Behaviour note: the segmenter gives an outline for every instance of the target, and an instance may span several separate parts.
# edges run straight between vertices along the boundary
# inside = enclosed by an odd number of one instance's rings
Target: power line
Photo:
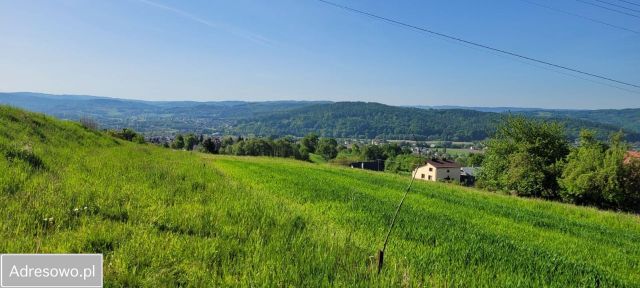
[[[608,4],[608,5],[616,7],[625,9],[636,12],[640,12],[640,10],[638,10],[621,5],[617,4],[602,0],[594,0],[601,3]]]
[[[603,21],[593,18],[578,14],[568,11],[549,6],[539,3],[527,0],[519,0],[521,1],[533,5],[554,11],[572,16],[580,18],[597,23],[608,26],[614,28],[630,32],[637,34],[640,34],[640,31],[635,30],[620,26]]]
[[[594,3],[582,0],[576,0],[576,1],[589,5],[611,11],[615,12],[629,16],[637,18],[640,18],[640,16],[635,14],[630,13],[623,11],[622,11],[608,7]]]
[[[553,67],[592,77],[633,87],[640,88],[640,84],[635,84],[592,73],[569,67],[526,56],[513,52],[489,46],[457,37],[424,28],[417,26],[370,13],[365,11],[349,7],[325,0],[315,0],[322,3],[348,11],[364,15],[415,30],[427,33],[466,44],[504,54]]]
[[[622,0],[616,0],[618,1],[629,4],[633,5],[638,6],[640,7],[640,4],[635,3],[630,1]]]
[[[621,90],[627,92],[631,93],[640,94],[640,91],[634,90],[630,88],[623,87],[619,86],[614,83],[594,79],[581,75],[574,73],[569,72],[545,65],[517,58],[510,57],[507,55],[490,50],[484,49],[466,44],[462,43],[455,42],[449,39],[441,39],[444,41],[451,43],[457,44],[468,48],[487,53],[491,53],[493,55],[521,63],[525,65],[528,65],[538,69],[541,69],[577,79]]]

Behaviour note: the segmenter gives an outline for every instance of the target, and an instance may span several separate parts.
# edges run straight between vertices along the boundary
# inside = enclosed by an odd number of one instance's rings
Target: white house
[[[419,167],[413,171],[414,178],[427,181],[448,181],[452,180],[456,181],[460,181],[461,173],[461,166],[457,163],[453,161],[447,160],[428,160],[424,166]]]

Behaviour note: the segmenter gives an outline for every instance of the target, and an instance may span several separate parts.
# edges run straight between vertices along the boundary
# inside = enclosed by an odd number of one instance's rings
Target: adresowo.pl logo
[[[103,258],[101,254],[4,254],[0,256],[0,287],[43,287],[102,287],[103,283],[102,266]]]

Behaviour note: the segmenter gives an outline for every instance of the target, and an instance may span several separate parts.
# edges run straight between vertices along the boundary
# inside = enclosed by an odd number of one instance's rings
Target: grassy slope
[[[0,237],[0,253],[23,253],[92,252],[105,253],[105,278],[107,286],[254,285],[269,283],[281,286],[303,286],[327,284],[346,286],[382,286],[408,284],[483,286],[558,286],[577,285],[640,286],[640,219],[634,216],[541,201],[501,196],[443,184],[417,183],[407,200],[387,252],[385,271],[378,277],[369,261],[380,246],[383,234],[407,181],[406,177],[278,159],[225,157],[175,151],[118,141],[84,129],[73,123],[57,121],[38,115],[0,107]]]
[[[309,156],[309,160],[314,163],[320,164],[327,163],[327,160],[326,160],[320,155],[312,153],[310,153]]]

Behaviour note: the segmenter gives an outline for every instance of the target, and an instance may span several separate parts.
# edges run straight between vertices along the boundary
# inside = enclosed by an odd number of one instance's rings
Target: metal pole
[[[390,235],[395,224],[397,217],[402,206],[405,200],[407,195],[410,190],[415,179],[415,176],[417,172],[417,166],[413,172],[411,180],[409,185],[406,189],[404,194],[396,210],[391,223],[388,231],[385,238],[384,244],[382,250],[379,251],[378,256],[378,275],[381,271],[383,266],[384,256]]]

